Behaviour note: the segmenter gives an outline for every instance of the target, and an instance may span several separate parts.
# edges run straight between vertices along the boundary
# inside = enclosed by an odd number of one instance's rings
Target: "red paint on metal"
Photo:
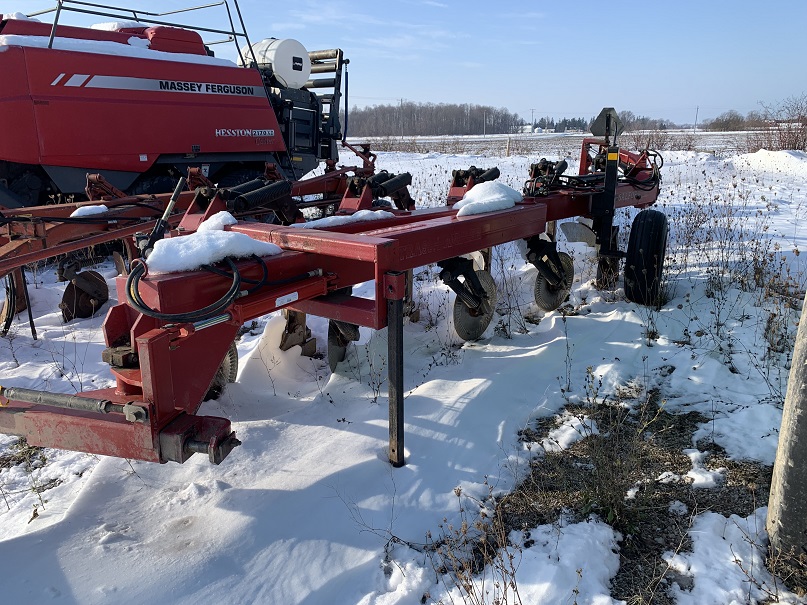
[[[10,401],[12,408],[0,408],[0,428],[32,437],[31,442],[140,459],[183,462],[190,454],[183,442],[194,439],[197,451],[207,442],[224,443],[230,434],[229,421],[194,415],[241,323],[283,307],[378,329],[387,326],[387,299],[400,300],[405,290],[405,270],[542,233],[550,221],[591,213],[592,194],[561,191],[537,198],[528,197],[512,208],[481,214],[458,217],[452,207],[393,212],[394,217],[321,229],[313,229],[241,222],[228,228],[259,240],[275,243],[286,251],[262,259],[263,265],[247,259],[236,264],[243,277],[260,281],[265,271],[274,282],[232,302],[222,323],[199,330],[188,324],[174,325],[142,315],[123,302],[109,310],[103,329],[108,346],[130,345],[140,358],[138,368],[113,368],[118,388],[103,391],[112,400],[139,404],[150,410],[147,424],[125,422],[120,415],[97,416],[57,410],[41,411]],[[139,290],[145,303],[160,312],[175,314],[198,309],[218,300],[229,287],[229,279],[202,271],[142,277]],[[642,191],[627,183],[619,183],[616,192],[615,207],[652,205],[659,190]],[[372,279],[376,281],[375,300],[345,295],[336,291]],[[640,156],[625,156],[640,173],[648,169]],[[125,279],[117,279],[119,300],[125,300]],[[336,181],[324,180],[329,188]],[[85,394],[97,398],[97,391]]]
[[[243,152],[246,137],[254,152],[286,152],[281,132],[257,70],[206,64],[194,64],[191,74],[187,63],[43,48],[10,46],[0,56],[0,68],[9,82],[27,83],[27,87],[5,84],[0,91],[0,118],[11,132],[0,140],[0,156],[9,161],[35,165],[70,166],[75,162],[75,141],[81,141],[95,171],[145,172],[161,154],[186,154],[200,148],[206,153]],[[127,40],[134,34],[58,26],[56,35],[95,39],[118,42],[123,38]],[[51,24],[11,20],[2,31],[23,31],[48,39]],[[122,115],[132,123],[150,124],[148,137],[137,129],[118,128],[112,137],[107,126],[120,123]],[[193,84],[195,92],[171,90],[164,85],[178,82]],[[228,90],[252,91],[248,94],[217,94],[220,86],[229,86]],[[73,75],[87,76],[81,87],[70,80]],[[248,135],[256,129],[261,133],[257,136]]]

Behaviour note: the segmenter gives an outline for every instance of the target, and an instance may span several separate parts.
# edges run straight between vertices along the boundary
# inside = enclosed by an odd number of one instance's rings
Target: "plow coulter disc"
[[[87,318],[93,316],[108,299],[108,287],[104,278],[97,271],[84,271],[76,275],[67,286],[59,306],[62,312],[63,319],[66,323],[76,318]]]
[[[535,285],[534,295],[537,306],[544,311],[549,312],[555,310],[566,300],[570,293],[574,275],[574,264],[571,256],[563,252],[558,253],[560,258],[565,279],[559,287],[552,287],[542,275],[538,274]]]
[[[495,283],[490,273],[484,270],[477,270],[476,274],[487,295],[477,309],[469,309],[459,298],[455,299],[453,310],[453,321],[455,330],[461,339],[467,341],[478,340],[487,328],[491,321],[494,313],[497,301],[497,293]]]
[[[228,351],[218,369],[212,383],[205,396],[205,400],[215,400],[219,398],[225,386],[236,381],[238,370],[238,353],[235,341],[230,344]]]

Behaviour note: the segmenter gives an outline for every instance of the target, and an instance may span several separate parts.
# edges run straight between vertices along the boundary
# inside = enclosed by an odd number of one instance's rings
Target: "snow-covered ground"
[[[580,435],[596,433],[597,427],[563,411],[566,404],[586,402],[587,376],[601,379],[600,397],[630,382],[645,392],[657,387],[669,413],[700,412],[710,420],[701,424],[686,452],[693,464],[689,475],[659,477],[660,481],[694,482],[704,489],[720,483],[723,471],[705,466],[707,442],[724,448],[730,458],[773,464],[789,365],[789,355],[807,274],[800,252],[807,249],[801,222],[807,209],[807,154],[796,152],[766,152],[728,157],[702,152],[666,152],[660,208],[670,217],[667,301],[659,311],[626,302],[620,290],[601,292],[594,287],[595,257],[583,244],[560,242],[574,259],[576,273],[567,314],[539,312],[532,298],[536,270],[522,260],[513,244],[496,249],[491,267],[499,289],[498,313],[481,340],[462,344],[450,330],[452,297],[431,266],[420,271],[414,284],[421,320],[405,325],[406,466],[394,470],[387,461],[386,334],[362,329],[362,338],[332,375],[324,361],[277,349],[283,322],[279,316],[261,317],[239,341],[239,379],[199,412],[229,417],[242,444],[218,467],[197,455],[183,465],[157,465],[54,450],[0,471],[0,553],[4,603],[196,603],[369,604],[464,602],[457,588],[440,575],[428,543],[491,505],[490,498],[514,488],[536,451],[566,448]],[[667,590],[678,603],[756,603],[776,589],[781,602],[803,602],[777,585],[763,567],[765,502],[747,517],[690,510],[681,502],[668,503],[690,522],[691,549],[664,555],[678,581]],[[579,522],[565,518],[509,536],[517,554],[515,576],[522,603],[615,603],[608,586],[619,568],[622,536],[594,515]],[[0,384],[61,392],[103,388],[113,383],[102,361],[101,317],[63,324],[57,305],[61,295],[52,267],[38,269],[31,292],[39,339],[33,342],[22,315],[0,344]],[[503,183],[520,191],[534,156],[488,157],[431,153],[379,153],[378,169],[413,173],[411,193],[421,207],[444,203],[451,169],[499,166]],[[554,414],[562,421],[539,446],[519,440],[519,432]],[[321,350],[326,341],[327,321],[308,318]],[[12,453],[15,438],[0,436],[1,454]],[[111,283],[116,272],[110,262],[97,268]],[[371,297],[371,284],[355,289]],[[619,216],[628,225],[633,211]]]

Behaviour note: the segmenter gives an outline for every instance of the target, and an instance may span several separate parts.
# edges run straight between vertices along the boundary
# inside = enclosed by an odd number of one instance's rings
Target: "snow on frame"
[[[521,193],[501,182],[495,180],[476,184],[464,195],[462,199],[453,205],[454,209],[459,209],[457,216],[464,216],[489,212],[510,208],[523,199]]]
[[[200,225],[197,232],[187,235],[158,240],[146,262],[151,273],[168,273],[195,270],[206,264],[214,264],[228,257],[241,258],[253,255],[268,256],[279,254],[282,250],[274,244],[256,240],[243,233],[224,231],[226,225],[236,224],[237,220],[229,212],[223,211],[210,217]]]
[[[406,467],[393,470],[387,462],[386,333],[365,330],[332,375],[324,360],[301,358],[296,348],[280,352],[277,342],[285,324],[279,314],[257,319],[238,341],[240,375],[217,402],[204,402],[200,414],[230,418],[242,444],[218,467],[195,455],[185,465],[159,465],[45,449],[48,462],[27,474],[22,464],[0,471],[0,556],[4,563],[3,593],[7,602],[102,603],[110,601],[192,603],[204,601],[320,605],[385,605],[461,601],[441,584],[421,545],[445,521],[456,524],[460,518],[455,488],[478,499],[486,497],[485,475],[498,493],[507,492],[530,464],[518,432],[538,419],[560,415],[568,399],[583,402],[587,372],[602,378],[601,395],[637,378],[660,391],[669,414],[699,412],[707,418],[692,445],[693,467],[706,469],[711,442],[721,445],[732,459],[766,460],[774,453],[787,373],[786,358],[770,354],[760,363],[746,354],[766,347],[766,313],[782,311],[792,325],[800,309],[783,310],[736,287],[726,291],[736,312],[722,318],[726,336],[739,345],[721,353],[707,321],[721,310],[706,290],[705,259],[692,249],[689,266],[670,259],[671,299],[657,312],[626,302],[620,290],[603,293],[593,287],[595,259],[585,246],[561,242],[561,248],[573,254],[576,274],[570,300],[578,315],[538,312],[532,302],[535,269],[520,260],[514,247],[497,247],[494,276],[539,322],[507,337],[491,328],[483,340],[455,347],[447,323],[454,301],[431,268],[418,272],[414,283],[423,320],[405,324]],[[771,219],[759,228],[776,238],[792,271],[804,270],[803,257],[787,251],[807,247],[807,234],[798,228],[806,201],[807,162],[799,169],[788,152],[755,155],[747,168],[740,157],[681,151],[666,153],[660,207],[671,216],[670,246],[681,246],[680,226],[701,183],[709,182],[710,197],[730,195],[736,182],[748,204],[734,208],[752,223],[758,211]],[[0,374],[4,384],[66,393],[115,385],[102,361],[101,315],[63,325],[57,307],[62,292],[52,269],[41,269],[30,292],[40,340],[33,341],[22,318],[14,319],[14,339],[0,338]],[[666,555],[676,575],[670,592],[679,605],[763,602],[765,589],[750,583],[744,567],[766,588],[773,585],[760,564],[766,542],[764,509],[742,516],[697,511],[675,501],[665,504],[685,524],[692,514],[692,550]],[[616,604],[609,587],[620,561],[621,535],[593,516],[576,524],[563,519],[509,535],[522,554],[516,576],[523,602]],[[379,153],[378,165],[393,172],[413,172],[413,198],[442,205],[450,171],[491,157]],[[495,158],[504,183],[518,188],[530,157]],[[329,322],[309,315],[309,325],[322,353]],[[107,262],[97,268],[112,286],[116,270]],[[355,296],[373,297],[374,283],[355,286]],[[779,603],[805,603],[779,586]],[[421,175],[425,164],[443,174],[433,181]],[[660,336],[648,343],[647,326],[652,319]],[[7,447],[16,440],[0,435],[0,445]],[[570,392],[560,392],[568,372]],[[31,489],[62,482],[40,493]],[[513,265],[505,275],[496,268]]]
[[[56,37],[53,42],[53,49],[96,54],[180,62],[232,67],[236,66],[234,62],[224,59],[202,55],[179,53],[172,53],[152,50],[143,46],[143,39],[134,36],[129,39],[129,45],[121,44],[115,42]],[[10,34],[0,36],[0,52],[9,46],[16,46],[40,48],[48,48],[49,38],[42,36],[27,36]]]
[[[34,21],[38,21],[38,20],[30,18],[23,13],[17,12],[12,13],[4,13],[0,14],[0,20],[19,20]]]
[[[119,21],[115,22],[107,22],[92,24],[89,28],[104,31],[118,31],[122,29],[129,29],[149,27],[148,24],[135,21]]]
[[[90,216],[104,213],[109,211],[109,208],[105,205],[102,204],[98,205],[91,205],[81,206],[77,208],[70,215],[71,218],[77,217]]]
[[[332,227],[347,224],[360,222],[380,220],[390,218],[394,218],[394,214],[390,212],[382,210],[359,210],[352,214],[348,215],[336,215],[313,220],[302,223],[293,223],[291,227],[314,229]]]

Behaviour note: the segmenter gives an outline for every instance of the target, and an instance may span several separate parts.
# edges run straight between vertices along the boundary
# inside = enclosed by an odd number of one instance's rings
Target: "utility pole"
[[[805,305],[802,312],[794,347],[773,473],[767,515],[767,530],[770,538],[771,560],[801,566],[800,557],[807,547],[807,449],[804,444],[807,432],[807,375],[807,314]]]
[[[696,110],[695,123],[693,127],[693,135],[695,134],[697,126],[699,109],[699,106],[696,106]]]

